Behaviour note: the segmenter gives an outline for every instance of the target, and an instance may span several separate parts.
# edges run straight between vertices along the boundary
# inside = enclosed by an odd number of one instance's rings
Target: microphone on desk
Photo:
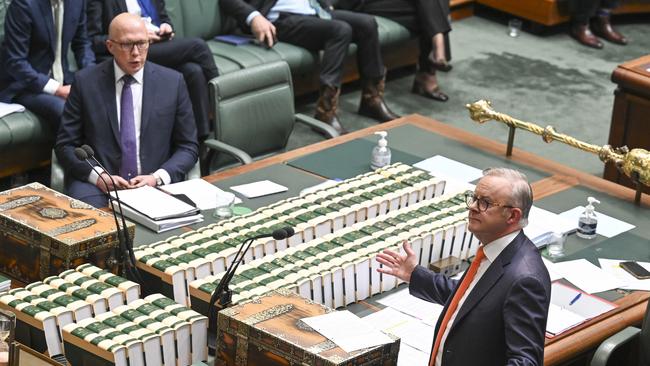
[[[136,262],[131,241],[128,232],[116,184],[112,176],[104,166],[95,158],[93,149],[86,144],[74,149],[75,156],[80,160],[85,161],[104,183],[107,188],[110,187],[104,177],[90,161],[91,159],[106,172],[113,185],[113,190],[115,193],[115,197],[111,196],[110,192],[105,192],[112,211],[115,221],[120,249],[118,257],[118,262],[122,267],[127,278],[143,285],[143,281],[136,266]],[[118,210],[121,217],[121,228],[117,217]],[[115,202],[117,202],[117,211],[116,208]]]
[[[267,237],[272,237],[276,240],[281,240],[286,239],[294,235],[295,233],[294,229],[289,226],[282,227],[284,228],[274,230],[272,233],[260,234],[243,241],[230,266],[225,272],[225,273],[211,297],[208,307],[209,327],[213,327],[216,323],[216,310],[213,314],[213,309],[216,302],[218,299],[220,305],[224,308],[230,304],[232,300],[232,292],[229,288],[229,284],[239,266],[243,260],[245,254],[252,244],[254,240]]]

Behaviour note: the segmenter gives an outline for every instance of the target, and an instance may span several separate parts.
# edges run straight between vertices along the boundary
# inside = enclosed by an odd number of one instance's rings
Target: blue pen
[[[573,305],[574,303],[578,301],[582,294],[582,293],[579,292],[574,298],[570,301],[569,306]]]

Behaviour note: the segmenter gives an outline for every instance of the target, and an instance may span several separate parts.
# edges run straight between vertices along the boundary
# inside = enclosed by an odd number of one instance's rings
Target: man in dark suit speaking
[[[104,193],[113,186],[108,176],[111,173],[117,189],[127,189],[146,185],[155,186],[181,181],[197,160],[198,148],[195,122],[185,83],[180,73],[146,61],[149,44],[146,26],[139,16],[124,13],[117,16],[111,24],[106,45],[114,58],[78,73],[65,107],[55,149],[57,156],[66,171],[66,192],[71,196],[98,207],[106,206],[107,201]],[[85,162],[77,160],[73,149],[83,144],[87,144],[94,148],[96,157],[109,171],[100,171],[103,180]]]
[[[474,193],[466,196],[469,209],[469,220],[468,229],[482,242],[474,260],[460,281],[452,280],[443,275],[433,273],[417,264],[417,257],[408,243],[404,243],[405,255],[388,250],[378,255],[377,260],[384,266],[379,272],[393,275],[409,283],[410,293],[418,298],[445,305],[438,321],[429,366],[458,366],[477,365],[488,366],[543,365],[544,337],[551,292],[549,275],[536,248],[523,232],[532,203],[532,190],[524,175],[514,170],[501,168],[487,170],[477,185]]]

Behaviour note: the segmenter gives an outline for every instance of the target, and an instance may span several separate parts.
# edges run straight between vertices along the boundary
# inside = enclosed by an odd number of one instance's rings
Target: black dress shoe
[[[450,98],[446,94],[440,91],[437,87],[431,91],[427,90],[420,84],[416,82],[413,85],[412,89],[412,93],[432,99],[438,101],[445,102]]]
[[[391,111],[382,98],[362,98],[358,111],[358,114],[367,117],[371,118],[380,122],[385,122],[400,118],[400,116]]]

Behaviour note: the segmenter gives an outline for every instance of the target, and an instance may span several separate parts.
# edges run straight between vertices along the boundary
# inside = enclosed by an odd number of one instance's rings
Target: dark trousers
[[[331,20],[321,19],[315,16],[282,13],[275,23],[278,40],[300,46],[314,52],[323,50],[319,75],[321,84],[330,86],[339,87],[342,81],[343,67],[349,44],[353,41],[357,46],[357,62],[361,77],[367,79],[378,79],[384,76],[384,67],[380,52],[377,24],[373,16],[342,10],[333,10]]]
[[[107,195],[100,190],[97,186],[85,181],[80,181],[72,178],[68,175],[65,182],[65,191],[67,195],[98,208],[106,207],[108,204],[108,200]]]
[[[585,25],[589,23],[589,19],[595,16],[598,9],[615,9],[619,4],[619,0],[569,0],[569,9],[572,21],[575,24]]]
[[[211,52],[205,41],[199,38],[176,38],[169,41],[155,43],[150,46],[148,54],[148,60],[161,65],[174,69],[183,74],[192,104],[197,127],[197,134],[200,140],[204,139],[210,131],[208,85],[209,80],[219,75]]]
[[[432,50],[432,36],[441,33],[445,35],[445,48],[447,61],[451,59],[450,44],[448,34],[451,30],[449,18],[450,11],[449,6],[449,0],[339,0],[337,6],[347,9],[379,16],[392,20],[404,26],[411,32],[419,36],[419,68],[433,71],[433,66],[429,56]]]
[[[65,104],[65,100],[63,98],[45,93],[24,93],[18,95],[13,98],[14,102],[22,105],[49,123],[55,136],[56,136]]]

